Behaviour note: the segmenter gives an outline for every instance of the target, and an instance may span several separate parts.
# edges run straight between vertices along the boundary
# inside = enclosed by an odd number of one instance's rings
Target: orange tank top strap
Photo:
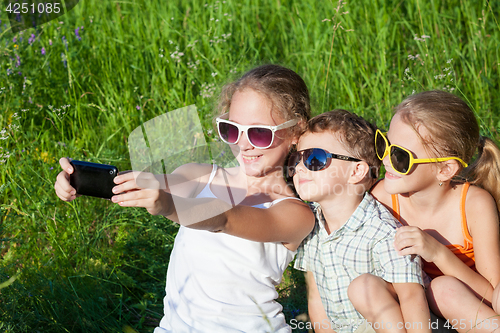
[[[467,193],[470,186],[470,182],[467,182],[463,184],[461,195],[461,203],[460,205],[462,225],[462,231],[464,238],[464,248],[465,250],[469,250],[473,248],[473,242],[472,237],[469,232],[467,222],[465,209],[465,205]]]
[[[398,195],[396,194],[391,194],[392,204],[393,214],[395,218],[397,218],[398,221],[401,222],[400,210],[399,203]]]

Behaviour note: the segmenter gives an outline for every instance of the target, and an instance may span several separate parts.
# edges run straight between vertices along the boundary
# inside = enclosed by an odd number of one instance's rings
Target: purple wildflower
[[[32,44],[35,40],[35,34],[31,34],[31,36],[28,41],[29,44]]]
[[[52,43],[52,40],[50,38],[49,40],[49,44],[51,47]]]
[[[62,36],[62,40],[65,46],[66,50],[68,50],[68,43],[65,36]]]
[[[13,43],[16,43],[17,39],[17,37],[14,37],[13,39]]]
[[[42,55],[45,55],[46,53],[46,51],[44,47],[42,47],[41,52]]]
[[[75,30],[75,34],[78,40],[81,41],[81,37],[79,36],[79,32],[80,28],[77,27]]]
[[[136,109],[139,110],[142,108],[140,106],[136,106]]]
[[[22,72],[20,71],[19,70],[18,75],[22,75]]]
[[[16,54],[17,62],[16,63],[16,67],[19,67],[21,64],[20,58],[18,54]]]
[[[13,72],[12,71],[9,67],[9,69],[7,69],[7,75],[9,75]]]

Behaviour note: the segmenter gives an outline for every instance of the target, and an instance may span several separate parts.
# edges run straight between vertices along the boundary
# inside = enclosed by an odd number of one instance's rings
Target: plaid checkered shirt
[[[333,329],[338,332],[354,332],[364,319],[355,309],[348,297],[347,289],[352,280],[364,273],[370,273],[392,283],[418,283],[424,286],[420,257],[415,255],[399,256],[393,245],[395,233],[400,224],[385,207],[366,192],[362,201],[352,215],[342,227],[328,234],[325,228],[325,220],[319,204],[312,202],[311,206],[316,217],[316,224],[314,229],[299,247],[295,261],[294,268],[304,271],[311,271],[314,276],[324,308],[331,321]]]

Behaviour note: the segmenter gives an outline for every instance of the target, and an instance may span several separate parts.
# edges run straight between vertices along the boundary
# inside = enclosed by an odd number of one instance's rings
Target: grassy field
[[[278,63],[293,69],[303,76],[310,89],[314,115],[335,108],[345,108],[373,120],[387,128],[393,107],[414,92],[432,89],[452,91],[469,102],[480,120],[482,134],[499,140],[500,120],[500,47],[500,2],[454,0],[442,1],[362,0],[349,2],[302,0],[232,1],[157,0],[107,1],[83,0],[69,13],[40,27],[15,34],[9,30],[4,10],[0,15],[0,268],[0,332],[151,332],[161,316],[167,264],[177,227],[164,218],[150,216],[144,209],[124,209],[101,199],[81,198],[67,204],[56,197],[53,187],[59,169],[57,161],[62,156],[115,165],[122,171],[130,168],[127,139],[131,131],[153,117],[190,104],[198,106],[207,138],[214,138],[211,122],[217,92],[224,83],[256,65],[267,63]],[[285,314],[289,320],[307,311],[302,274],[289,268],[279,289]]]

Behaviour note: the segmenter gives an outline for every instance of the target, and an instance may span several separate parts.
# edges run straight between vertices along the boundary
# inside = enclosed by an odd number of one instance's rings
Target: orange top
[[[462,220],[462,231],[464,238],[464,242],[465,246],[452,244],[446,246],[460,259],[469,267],[475,271],[475,263],[473,245],[473,240],[468,230],[465,209],[465,204],[467,192],[470,185],[470,183],[464,183],[461,195],[461,203],[460,207]],[[429,263],[423,260],[423,270],[427,273],[429,277],[434,278],[443,274],[433,262]],[[392,194],[392,207],[394,212],[394,216],[401,222],[398,195]]]

